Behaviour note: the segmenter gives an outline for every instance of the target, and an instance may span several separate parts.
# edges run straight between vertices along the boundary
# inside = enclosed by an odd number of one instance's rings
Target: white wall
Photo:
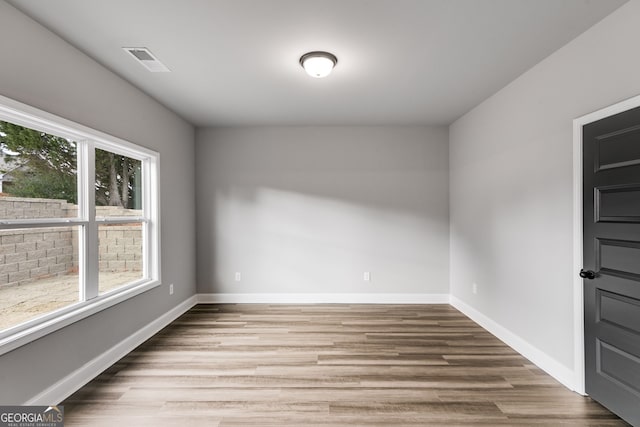
[[[448,149],[446,128],[397,127],[259,127],[200,130],[196,137],[198,288],[200,293],[265,293],[448,294]],[[371,271],[371,283],[363,282],[364,271]],[[235,271],[243,273],[241,282],[234,282]]]
[[[163,285],[6,354],[0,356],[0,404],[21,404],[107,350],[195,293],[195,214],[193,166],[194,158],[194,132],[191,126],[153,100],[3,1],[0,2],[0,94],[68,119],[160,152],[161,160],[162,277]],[[167,283],[175,283],[175,294],[169,297]]]
[[[556,362],[557,376],[574,375],[573,284],[572,234],[572,119],[640,93],[640,56],[637,52],[640,38],[640,1],[633,0],[533,68],[450,126],[451,294],[550,357],[550,367]],[[472,293],[472,282],[478,283],[478,295]]]

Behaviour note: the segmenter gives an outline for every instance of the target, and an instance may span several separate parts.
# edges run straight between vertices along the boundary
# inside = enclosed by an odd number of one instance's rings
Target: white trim
[[[70,324],[157,286],[161,284],[160,251],[160,207],[159,156],[157,152],[71,121],[0,95],[0,119],[41,131],[76,141],[78,150],[78,217],[66,219],[46,219],[6,220],[0,221],[0,229],[11,229],[27,227],[52,227],[79,226],[81,232],[79,242],[79,290],[80,302],[42,315],[0,332],[0,351],[1,355]],[[145,226],[143,250],[144,282],[131,283],[104,295],[98,295],[98,227],[95,215],[95,194],[93,187],[96,148],[112,151],[141,161],[143,166],[144,222]],[[121,217],[100,221],[106,223],[121,223]]]
[[[140,223],[145,223],[150,221],[147,218],[138,216],[131,216],[127,217],[126,216],[122,217],[95,217],[95,222],[100,225],[105,224],[124,224],[137,222]]]
[[[32,228],[41,228],[66,227],[80,225],[85,225],[89,222],[82,219],[74,218],[36,218],[34,219],[27,219],[17,220],[13,219],[7,220],[0,220],[0,225],[3,230],[9,229]]]
[[[312,304],[331,303],[340,304],[345,303],[360,304],[449,304],[450,298],[449,294],[403,294],[387,293],[367,294],[345,293],[231,293],[208,293],[204,294],[197,294],[198,303],[255,303],[278,304]]]
[[[452,295],[450,304],[454,307],[516,351],[553,377],[569,389],[574,390],[575,380],[574,371],[554,359],[547,354],[524,339],[478,311],[458,298]]]
[[[80,258],[81,262],[79,267],[82,280],[80,293],[83,294],[84,300],[90,300],[99,296],[99,260],[100,256],[99,243],[99,227],[96,222],[95,189],[96,176],[95,171],[95,154],[96,150],[95,145],[92,140],[87,140],[78,145],[84,145],[83,159],[78,158],[78,162],[86,161],[86,165],[82,165],[85,173],[81,180],[77,183],[82,186],[78,192],[83,195],[82,201],[84,205],[78,208],[87,214],[87,224],[84,228],[81,244],[82,253]]]
[[[573,125],[573,243],[573,300],[574,319],[573,323],[574,345],[574,359],[575,391],[581,394],[585,395],[585,377],[584,372],[585,368],[584,353],[584,326],[583,317],[584,313],[583,300],[583,281],[578,274],[583,265],[583,236],[582,205],[583,201],[582,188],[582,125],[578,120],[574,120]]]
[[[59,403],[86,384],[123,357],[171,323],[195,305],[197,301],[196,296],[194,295],[136,332],[99,356],[93,359],[72,373],[63,378],[42,392],[25,402],[24,405],[50,405]]]
[[[583,151],[582,128],[587,124],[640,106],[640,95],[628,99],[578,118],[573,121],[573,256],[574,332],[574,371],[575,383],[573,388],[577,393],[585,394],[585,371],[584,348],[584,325],[583,280],[577,274],[583,266],[583,208],[582,155]]]
[[[156,287],[161,285],[160,281],[151,281],[140,284],[134,284],[129,287],[123,287],[89,301],[81,302],[60,310],[55,311],[16,326],[16,331],[8,329],[2,333],[7,335],[0,340],[0,355],[4,354],[53,332],[131,298]]]
[[[146,235],[142,236],[147,244],[143,246],[145,251],[143,255],[146,262],[144,266],[144,272],[145,276],[161,282],[162,278],[161,257],[161,237],[162,233],[161,226],[161,196],[160,177],[159,173],[160,169],[160,153],[154,153],[147,161],[142,163],[143,180],[147,183],[142,185],[148,190],[143,192],[143,211],[147,217],[151,219],[151,222],[146,222],[143,228]]]
[[[95,142],[96,148],[107,150],[139,160],[143,160],[148,156],[157,156],[157,152],[147,148],[69,120],[28,105],[0,95],[0,116],[16,124],[76,141],[90,140]]]

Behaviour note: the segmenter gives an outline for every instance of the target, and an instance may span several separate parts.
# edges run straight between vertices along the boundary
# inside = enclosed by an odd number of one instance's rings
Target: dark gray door
[[[584,280],[586,391],[590,396],[633,425],[640,426],[640,107],[583,126],[584,242],[584,269],[579,273]]]

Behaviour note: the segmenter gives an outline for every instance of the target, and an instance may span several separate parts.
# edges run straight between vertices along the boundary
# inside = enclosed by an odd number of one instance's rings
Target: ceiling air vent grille
[[[170,70],[151,53],[148,48],[142,47],[126,47],[122,48],[129,53],[142,65],[148,70],[152,72],[170,72]]]

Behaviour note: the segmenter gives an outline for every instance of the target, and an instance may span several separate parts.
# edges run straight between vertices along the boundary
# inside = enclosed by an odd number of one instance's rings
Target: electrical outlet
[[[364,272],[363,276],[363,280],[367,282],[369,282],[371,279],[371,273],[369,272]]]
[[[169,287],[169,294],[172,295],[174,294],[174,284],[170,284]]]
[[[478,286],[477,283],[474,282],[472,285],[472,290],[473,294],[477,294],[478,290]]]
[[[241,280],[241,272],[236,272],[235,275],[235,280],[236,282],[240,282]]]

